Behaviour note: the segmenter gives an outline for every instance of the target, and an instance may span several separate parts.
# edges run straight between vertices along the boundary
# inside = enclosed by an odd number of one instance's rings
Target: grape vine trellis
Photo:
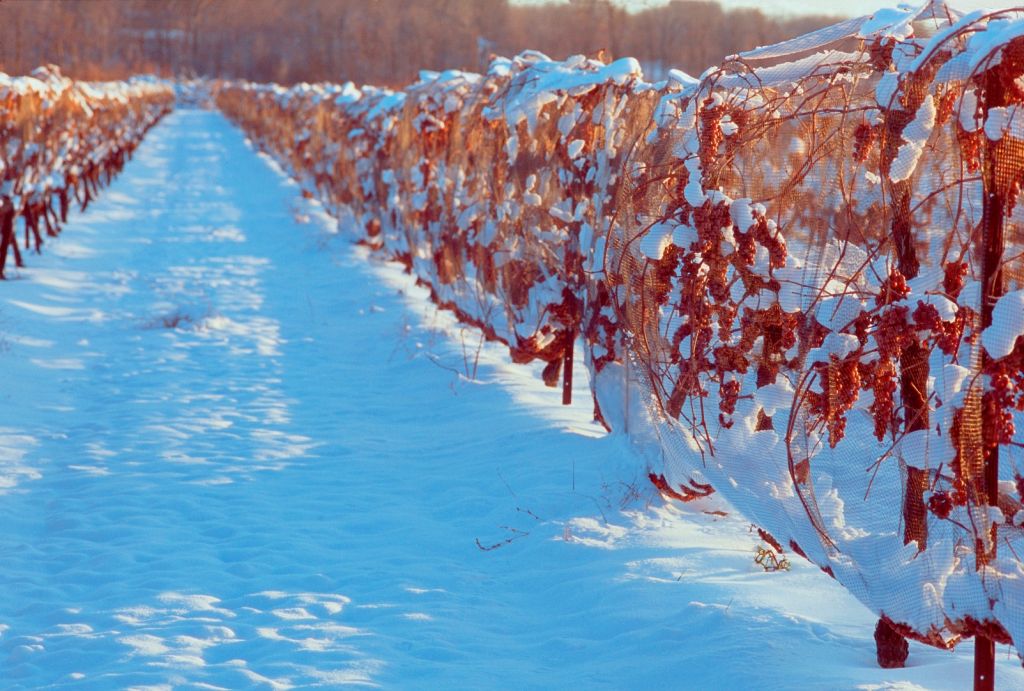
[[[63,76],[53,65],[37,68],[31,76],[12,78],[0,73],[0,280],[11,256],[18,267],[25,265],[21,249],[40,251],[46,237],[57,236],[74,201],[84,210],[97,195],[101,184],[108,183],[125,164],[146,133],[174,106],[174,91],[168,83],[150,79],[99,83],[77,82]],[[24,241],[19,245],[17,231],[24,230]]]
[[[918,9],[888,10],[733,57],[696,80],[675,71],[666,82],[649,85],[629,58],[608,64],[579,56],[559,63],[533,52],[494,61],[487,74],[428,73],[404,91],[325,85],[276,86],[226,82],[219,87],[217,104],[339,214],[351,213],[362,242],[407,266],[441,305],[508,346],[514,361],[543,360],[545,381],[554,386],[571,371],[574,341],[582,339],[599,421],[658,444],[665,465],[651,475],[663,492],[686,500],[716,490],[783,548],[807,558],[843,584],[902,634],[946,648],[971,635],[1020,646],[1024,638],[1024,485],[1019,426],[1024,419],[1024,268],[1020,187],[1024,177],[1024,11],[959,14],[934,2]]]

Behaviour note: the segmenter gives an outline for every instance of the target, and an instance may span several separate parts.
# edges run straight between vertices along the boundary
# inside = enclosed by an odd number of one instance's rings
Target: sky
[[[767,13],[793,14],[821,14],[857,16],[870,13],[882,7],[893,7],[904,3],[891,0],[764,0],[722,0],[721,4],[727,7],[756,7]],[[955,0],[947,4],[957,9],[968,11],[985,7],[997,7],[1019,4],[989,0]],[[626,0],[630,4],[642,5],[650,4],[650,0]]]
[[[809,14],[842,15],[855,16],[868,14],[881,7],[893,7],[904,3],[897,0],[720,0],[721,4],[728,8],[750,7],[759,9],[768,14],[792,15]],[[1005,7],[1022,3],[1003,0],[951,0],[949,4],[958,9],[967,11],[987,7]],[[637,9],[666,4],[670,0],[617,0],[621,5]],[[521,3],[539,2],[543,0],[515,0]]]

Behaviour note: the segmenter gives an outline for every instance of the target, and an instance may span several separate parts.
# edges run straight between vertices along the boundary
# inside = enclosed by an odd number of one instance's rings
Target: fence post
[[[900,358],[900,393],[904,408],[904,433],[928,429],[930,416],[927,388],[929,373],[928,351],[916,342],[905,348]],[[898,269],[908,281],[919,276],[920,263],[917,259],[912,227],[911,188],[907,181],[893,183],[893,203],[895,211],[892,226]],[[907,479],[903,510],[905,526],[904,544],[916,541],[919,552],[927,548],[927,510],[924,504],[923,493],[928,485],[928,470],[907,464]]]
[[[562,404],[567,406],[572,404],[572,378],[573,372],[574,350],[576,335],[573,331],[563,359]]]
[[[8,253],[9,249],[13,250],[16,266],[22,266],[22,261],[13,224],[15,213],[13,203],[8,195],[4,194],[0,198],[0,279],[4,278],[4,271],[6,267]]]
[[[902,141],[902,133],[914,117],[916,108],[888,109],[885,118],[886,129],[879,169],[884,179],[890,182],[892,216],[891,231],[896,267],[907,280],[917,277],[921,266],[916,253],[911,206],[912,187],[908,180],[892,182],[889,173]],[[904,433],[926,429],[929,425],[929,406],[926,394],[929,371],[928,352],[915,342],[904,350],[899,360],[900,394],[903,405]],[[920,553],[927,547],[927,511],[923,496],[928,484],[929,475],[927,470],[908,464],[901,511],[904,519],[904,545],[915,542]],[[880,666],[903,667],[908,651],[902,636],[884,620],[880,619],[876,628],[876,653]]]
[[[1004,248],[1004,226],[1005,200],[998,183],[996,149],[1000,142],[986,141],[983,180],[984,187],[982,224],[981,323],[981,330],[991,326],[994,304],[1004,292],[1001,266]],[[991,638],[975,634],[974,691],[994,691],[995,644]],[[982,429],[985,500],[989,506],[998,506],[999,442],[988,435]],[[985,76],[983,110],[986,122],[991,108],[1005,106],[1007,102],[1005,90],[995,69],[990,69]],[[997,549],[997,526],[991,525],[990,549],[986,549],[984,541],[979,538],[976,545],[976,559],[979,570],[995,557]],[[982,352],[983,369],[989,357]]]

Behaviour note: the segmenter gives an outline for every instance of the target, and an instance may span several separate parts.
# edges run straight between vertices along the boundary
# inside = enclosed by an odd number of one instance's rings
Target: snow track
[[[650,493],[642,463],[621,437],[602,437],[590,423],[588,405],[566,409],[525,370],[506,367],[500,349],[483,348],[475,382],[461,376],[474,368],[477,337],[433,312],[394,267],[374,266],[342,236],[329,234],[292,184],[246,147],[241,135],[216,113],[178,110],[153,130],[119,180],[62,237],[0,289],[0,682],[2,688],[280,688],[361,684],[408,688],[963,688],[970,677],[969,645],[955,655],[913,646],[909,670],[879,670],[873,665],[872,617],[839,587],[802,561],[790,573],[764,574],[752,562],[756,540],[738,520],[665,507]],[[1024,686],[1024,674],[1003,654],[1000,683]]]

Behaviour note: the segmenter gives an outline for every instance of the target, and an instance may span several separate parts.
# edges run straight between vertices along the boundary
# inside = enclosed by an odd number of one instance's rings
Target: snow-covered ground
[[[373,265],[345,236],[330,233],[323,217],[217,113],[184,110],[171,115],[151,133],[121,177],[0,292],[0,688],[281,688],[362,684],[398,688],[774,688],[958,689],[971,683],[971,644],[952,654],[913,644],[907,670],[880,670],[874,662],[873,616],[817,569],[795,557],[792,572],[765,573],[752,562],[758,539],[735,513],[715,515],[721,504],[664,506],[647,482],[644,464],[623,436],[605,436],[593,425],[583,380],[570,409],[528,368],[508,366],[500,349],[484,346],[477,361],[478,336],[436,313],[396,267]],[[999,688],[1024,688],[1017,656],[1004,648],[1000,653]]]

